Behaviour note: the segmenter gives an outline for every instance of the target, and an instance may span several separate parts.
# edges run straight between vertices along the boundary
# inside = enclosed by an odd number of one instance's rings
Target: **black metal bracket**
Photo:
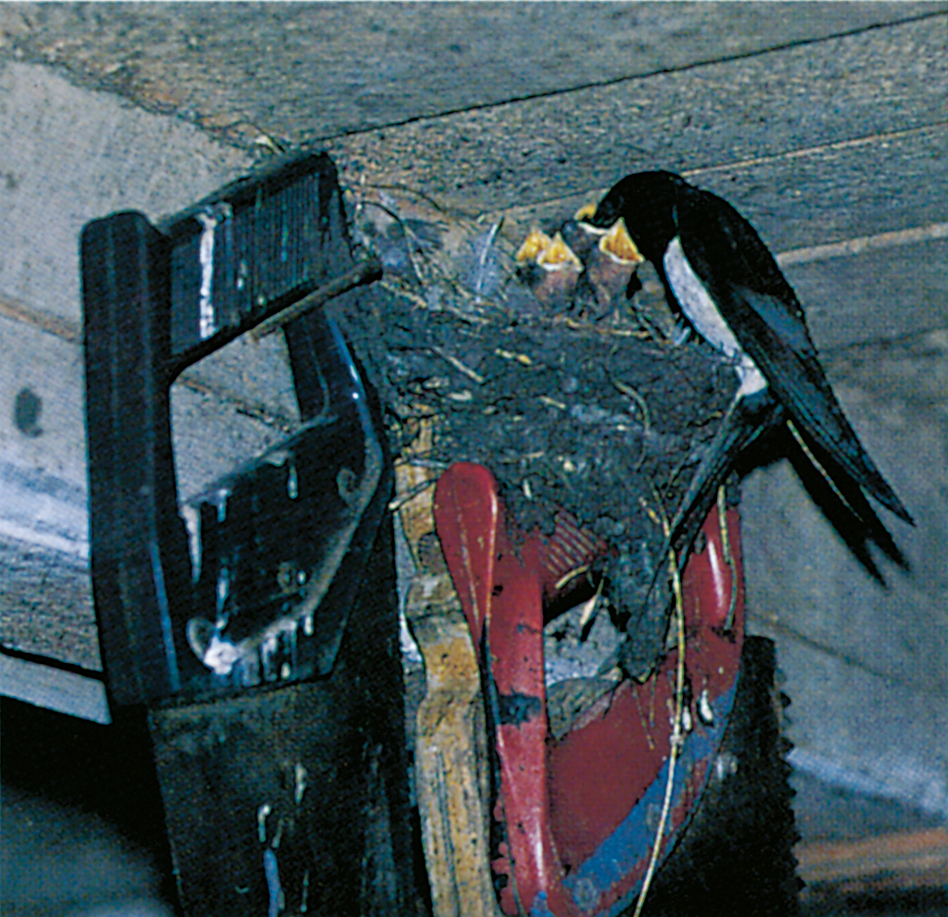
[[[379,275],[377,262],[353,263],[335,168],[326,154],[309,154],[236,182],[158,227],[136,212],[119,213],[85,226],[81,241],[93,590],[111,703],[146,706],[181,903],[188,917],[295,912],[318,914],[404,914],[411,894],[411,843],[392,523],[386,512],[394,480],[376,399],[340,329],[318,305]],[[177,490],[170,413],[170,386],[184,369],[253,328],[265,333],[280,327],[285,337],[301,424],[292,436],[182,503]]]
[[[201,696],[263,684],[302,680],[331,671],[352,600],[391,491],[391,477],[380,423],[360,371],[338,327],[313,305],[378,275],[377,265],[353,264],[334,167],[326,155],[310,155],[225,188],[157,229],[139,213],[121,213],[88,224],[82,234],[82,257],[93,583],[102,647],[112,702],[126,703]],[[183,369],[245,332],[279,322],[286,336],[302,425],[291,439],[215,484],[182,512],[190,520],[187,530],[179,512],[170,429],[170,386]]]

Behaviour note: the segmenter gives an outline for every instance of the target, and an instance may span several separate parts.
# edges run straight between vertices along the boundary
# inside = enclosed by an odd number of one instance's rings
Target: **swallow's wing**
[[[716,499],[719,486],[724,484],[731,472],[737,457],[764,433],[781,423],[785,417],[782,406],[766,392],[748,399],[738,398],[732,403],[704,454],[675,513],[670,526],[670,535],[664,549],[666,553],[669,545],[674,543],[683,567],[693,543]]]
[[[750,224],[722,199],[690,187],[679,203],[678,225],[683,251],[696,274],[700,277],[739,343],[766,378],[775,397],[782,403],[802,434],[837,461],[869,493],[903,520],[912,523],[910,515],[861,445],[831,389],[820,364],[800,305],[769,251]]]
[[[660,579],[666,575],[665,558],[671,548],[675,549],[679,569],[683,569],[691,553],[696,538],[717,498],[719,487],[725,483],[732,470],[735,458],[763,434],[781,423],[784,418],[784,408],[766,391],[747,399],[736,397],[726,413],[712,441],[708,444],[686,491],[674,511],[666,538],[661,550],[656,556],[658,562],[639,616],[648,614],[647,608],[663,599],[661,591],[656,589]]]

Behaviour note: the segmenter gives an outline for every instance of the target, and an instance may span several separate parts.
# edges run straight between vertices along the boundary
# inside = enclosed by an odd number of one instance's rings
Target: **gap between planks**
[[[795,850],[799,874],[809,887],[809,896],[813,897],[832,889],[850,892],[935,887],[948,885],[948,830],[940,827],[916,832],[886,834],[846,841],[811,842],[798,845]]]

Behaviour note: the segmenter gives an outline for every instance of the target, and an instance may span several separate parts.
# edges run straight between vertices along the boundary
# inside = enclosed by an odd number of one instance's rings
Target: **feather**
[[[476,237],[471,243],[474,257],[469,286],[478,301],[493,294],[501,285],[503,274],[501,267],[501,254],[495,246],[496,237],[503,223],[502,217],[492,225],[488,231]]]

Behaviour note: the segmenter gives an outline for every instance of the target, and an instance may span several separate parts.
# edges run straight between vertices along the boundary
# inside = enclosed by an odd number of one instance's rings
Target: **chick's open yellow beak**
[[[564,241],[561,233],[557,232],[550,243],[537,257],[537,264],[549,270],[571,268],[581,271],[583,267],[581,260]]]
[[[518,250],[515,257],[518,263],[527,263],[537,261],[542,252],[546,250],[552,243],[551,238],[537,228],[531,230]]]
[[[616,222],[602,237],[599,242],[599,250],[620,262],[636,265],[642,263],[645,259],[638,250],[627,230],[624,219],[620,217]]]

